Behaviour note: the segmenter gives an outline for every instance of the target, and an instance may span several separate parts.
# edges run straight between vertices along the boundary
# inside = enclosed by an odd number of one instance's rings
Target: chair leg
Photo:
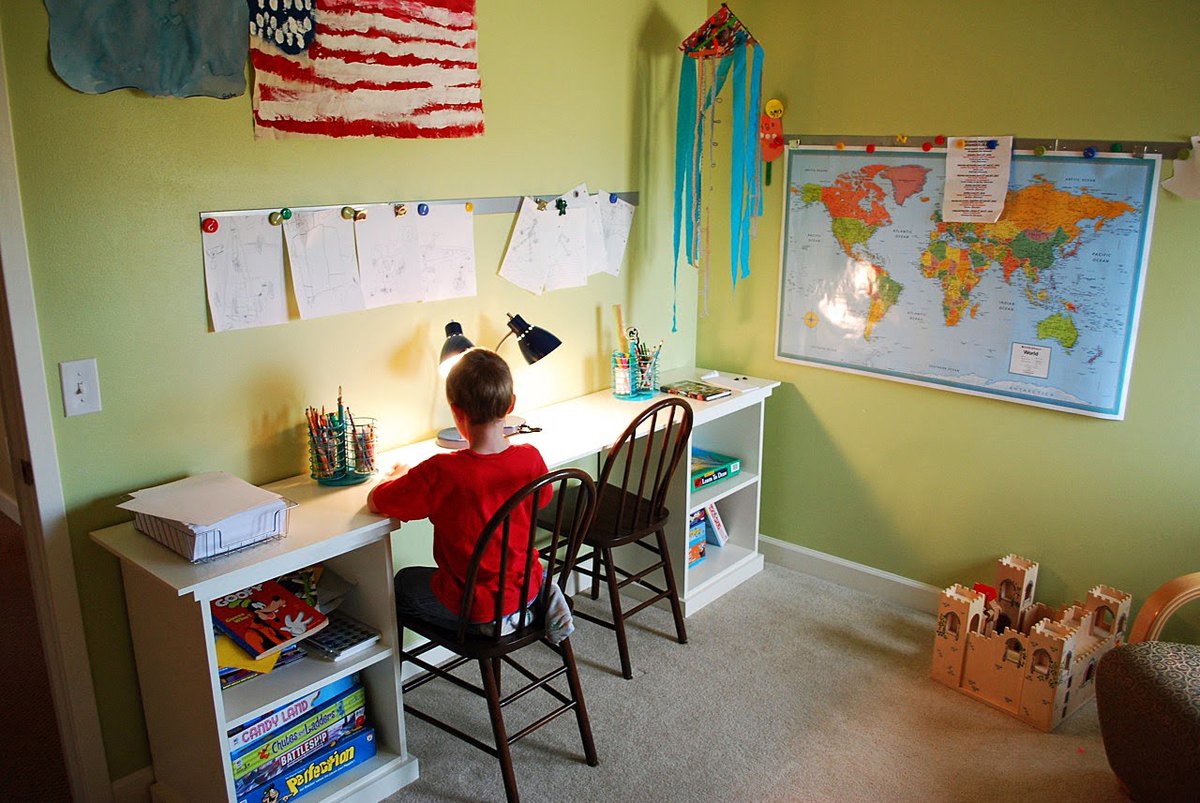
[[[589,717],[587,712],[572,645],[569,638],[559,644],[572,698],[575,702],[576,716],[588,766],[598,766],[598,757],[592,734]]]
[[[660,529],[656,531],[657,541],[663,563],[663,569],[676,629],[678,642],[682,644],[687,643],[687,637],[683,614],[670,556],[664,531]]]
[[[518,803],[519,797],[513,764],[501,707],[499,689],[493,669],[488,659],[479,659],[479,665],[488,705],[492,728],[503,777],[507,803]]]
[[[498,657],[491,659],[491,660],[496,682],[497,693],[501,692],[502,688],[501,676],[502,660]]]
[[[616,634],[623,676],[626,680],[632,678],[631,664],[627,642],[624,617],[621,607],[618,580],[611,548],[606,547],[602,550],[604,567],[610,598],[610,604],[614,627]]]
[[[592,553],[592,574],[591,599],[595,600],[598,599],[599,593],[601,554],[602,550],[596,546]]]

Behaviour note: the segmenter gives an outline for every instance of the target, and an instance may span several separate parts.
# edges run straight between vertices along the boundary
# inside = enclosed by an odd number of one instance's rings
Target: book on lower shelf
[[[688,544],[688,553],[687,566],[690,568],[702,562],[706,556],[706,518],[704,509],[700,508],[692,513],[689,517]]]
[[[252,657],[258,658],[276,653],[324,628],[328,621],[326,616],[275,580],[267,580],[210,602],[213,625],[228,636]]]
[[[706,536],[708,543],[719,547],[725,545],[728,541],[729,536],[715,502],[711,502],[706,504],[702,510],[707,521]]]
[[[734,476],[740,472],[741,464],[740,458],[730,456],[697,447],[693,447],[691,451],[690,468],[692,485],[693,489],[701,488],[721,480]]]

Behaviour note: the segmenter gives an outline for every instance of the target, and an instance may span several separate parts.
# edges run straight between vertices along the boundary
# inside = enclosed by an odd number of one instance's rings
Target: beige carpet
[[[1051,734],[1043,733],[928,679],[934,617],[877,601],[869,596],[769,564],[766,571],[688,619],[690,642],[682,646],[661,634],[670,632],[669,614],[655,609],[639,614],[630,630],[635,678],[621,679],[612,633],[584,622],[574,638],[601,764],[593,769],[585,765],[574,720],[568,714],[514,746],[517,780],[525,801],[1044,801],[1126,801],[1105,760],[1093,701]],[[408,749],[420,759],[421,778],[389,801],[504,800],[498,761],[409,716]],[[432,709],[452,710],[472,723],[471,733],[490,739],[484,703],[453,688],[444,695],[431,684],[413,695]],[[509,714],[510,732],[524,722],[515,710]]]

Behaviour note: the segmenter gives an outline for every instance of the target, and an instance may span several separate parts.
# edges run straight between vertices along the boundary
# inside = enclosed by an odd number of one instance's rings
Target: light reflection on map
[[[940,217],[945,155],[908,149],[870,153],[799,147],[789,152],[778,357],[1108,418],[1122,418],[1148,248],[1159,162],[1155,159],[1014,154],[1005,211],[995,224],[945,223]]]

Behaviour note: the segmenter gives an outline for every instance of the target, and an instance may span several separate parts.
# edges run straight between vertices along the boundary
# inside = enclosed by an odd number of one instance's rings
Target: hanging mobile
[[[779,99],[773,98],[766,102],[763,115],[760,121],[760,142],[761,156],[764,163],[764,183],[769,186],[771,182],[772,168],[771,163],[783,154],[784,146],[782,119],[784,112],[784,105]]]

